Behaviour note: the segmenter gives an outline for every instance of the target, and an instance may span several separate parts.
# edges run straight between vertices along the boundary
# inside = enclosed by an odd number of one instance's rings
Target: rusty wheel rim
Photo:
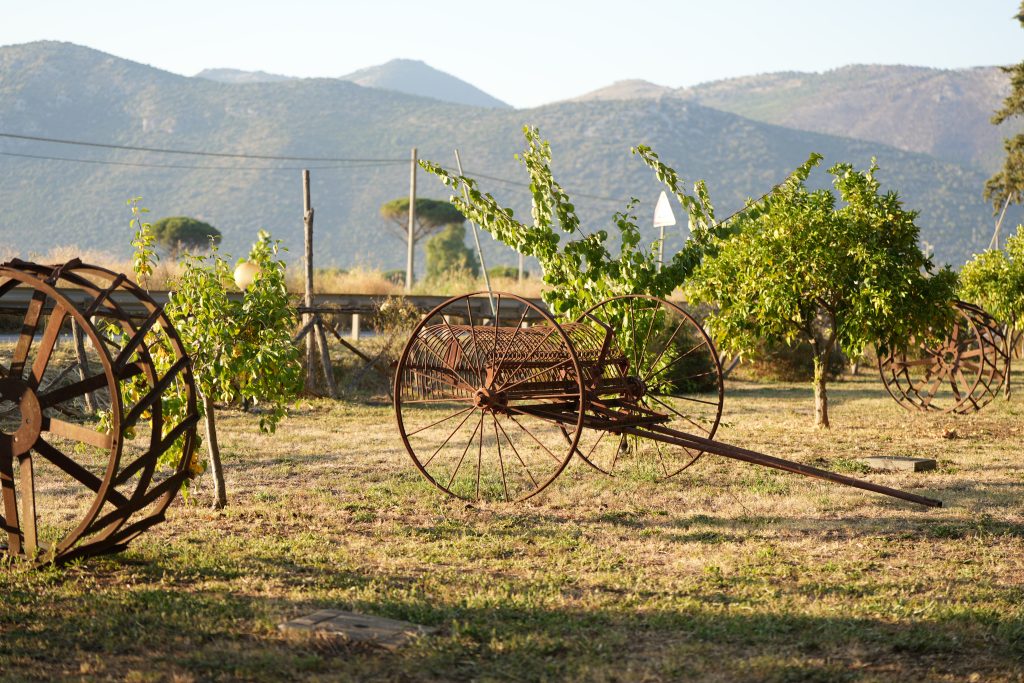
[[[626,364],[603,364],[605,376],[633,376],[640,380],[643,394],[637,401],[641,408],[665,415],[669,418],[668,427],[712,440],[720,423],[724,399],[724,383],[719,359],[713,342],[699,323],[680,306],[662,299],[644,295],[626,295],[605,300],[588,309],[576,322],[614,331],[616,344],[625,358]],[[690,467],[703,455],[703,451],[664,444],[635,437],[621,437],[601,431],[586,430],[576,452],[586,463],[606,474],[614,474],[628,467],[659,480],[671,478]],[[581,361],[586,376],[590,372],[589,357],[581,352]]]
[[[582,431],[584,394],[579,363],[571,340],[550,315],[520,296],[495,292],[492,312],[486,292],[455,296],[429,312],[414,330],[395,370],[394,400],[398,428],[407,452],[422,475],[445,494],[471,501],[521,501],[537,495],[559,476],[569,461]]]
[[[957,301],[955,322],[950,333],[936,344],[912,344],[906,348],[879,355],[878,364],[882,380],[889,394],[905,409],[963,414],[976,411],[989,403],[1004,380],[1008,360],[1002,328],[992,317],[975,305]]]
[[[0,395],[7,400],[9,421],[0,427],[0,469],[2,473],[3,520],[8,554],[25,557],[40,564],[119,550],[140,533],[159,521],[183,482],[195,445],[195,392],[187,356],[161,309],[146,293],[119,274],[75,261],[55,267],[17,261],[0,266],[0,310],[23,317],[14,350],[3,355]],[[167,386],[180,382],[186,390],[186,415],[169,423],[162,414],[160,397]],[[58,347],[73,321],[84,337],[85,372],[76,372],[78,359]],[[171,353],[166,368],[155,362],[150,350],[158,335]],[[118,303],[129,299],[141,302],[149,315],[135,319]],[[37,421],[38,426],[25,433],[31,443],[18,439],[9,422]],[[121,390],[128,381],[139,387],[141,399],[125,406]],[[32,291],[27,311],[10,302],[17,287]],[[180,460],[158,469],[156,461],[173,447],[180,448]],[[8,410],[17,401],[19,410]]]

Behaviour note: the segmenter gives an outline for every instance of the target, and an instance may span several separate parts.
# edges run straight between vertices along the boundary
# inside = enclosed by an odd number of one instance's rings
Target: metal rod
[[[696,449],[734,459],[833,482],[882,494],[930,507],[942,507],[942,501],[917,495],[817,468],[785,460],[750,450],[663,427],[654,425],[650,427],[629,427],[622,429],[623,432],[673,445]]]
[[[471,219],[470,222],[474,240],[487,291],[492,314],[497,317],[493,292],[490,281],[489,274],[487,270],[479,238],[478,229],[477,225]],[[461,161],[458,149],[454,151],[459,176],[463,176],[463,171]],[[469,204],[468,190],[463,182],[462,188],[465,201]],[[495,323],[496,327],[500,323],[496,319]]]

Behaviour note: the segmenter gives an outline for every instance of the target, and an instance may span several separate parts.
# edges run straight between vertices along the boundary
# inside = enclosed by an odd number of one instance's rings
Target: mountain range
[[[552,144],[555,174],[573,197],[587,230],[609,227],[611,215],[635,195],[643,226],[661,187],[629,149],[647,143],[688,180],[706,178],[720,218],[742,207],[745,199],[763,194],[815,151],[824,154],[827,164],[845,160],[863,168],[877,158],[884,187],[898,190],[907,207],[919,210],[922,238],[940,261],[957,265],[988,244],[992,228],[991,208],[980,198],[983,182],[999,159],[1002,132],[987,123],[1006,91],[1006,78],[995,68],[947,71],[889,67],[851,67],[821,74],[776,74],[717,82],[682,90],[634,82],[532,109],[516,110],[476,88],[420,62],[398,60],[340,78],[308,79],[218,69],[184,77],[70,43],[41,42],[0,47],[0,133],[128,147],[204,152],[210,157],[0,137],[0,242],[28,255],[65,243],[127,255],[130,236],[125,199],[139,195],[154,217],[185,214],[210,222],[223,232],[225,252],[243,253],[259,228],[267,228],[298,256],[302,239],[301,167],[311,171],[318,265],[402,267],[405,247],[384,228],[379,205],[408,192],[410,151],[452,167],[454,147],[460,150],[467,173],[520,214],[529,214],[528,178],[512,156],[522,148],[521,126],[535,124]],[[485,238],[489,263],[513,262],[511,250]],[[445,188],[420,171],[419,196],[446,197]],[[668,250],[682,243],[683,229],[671,232]],[[1015,207],[1007,218],[1013,225],[1023,217]],[[813,181],[823,185],[829,178],[818,172]]]

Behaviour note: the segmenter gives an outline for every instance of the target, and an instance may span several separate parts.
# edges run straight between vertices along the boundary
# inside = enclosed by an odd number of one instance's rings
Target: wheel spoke
[[[421,466],[425,469],[434,458],[447,444],[462,427],[472,414],[471,411],[448,436],[432,454]]]
[[[406,432],[406,436],[409,437],[431,428],[474,409],[476,406],[469,406],[469,407],[451,414],[426,426],[422,427],[410,432]]]
[[[510,413],[508,418],[529,435],[555,462],[559,463],[563,462],[559,458],[539,440],[534,434],[511,415]]]
[[[660,370],[655,370],[657,360],[660,360],[661,354],[656,361],[651,367],[650,371],[646,376],[642,378],[644,382],[647,382],[649,378],[655,374],[655,372],[664,373],[670,368],[678,362],[706,344],[706,342],[702,339],[698,343],[686,352],[673,359],[665,366]]]
[[[470,447],[482,421],[474,428],[474,429],[458,462],[456,468],[453,472],[445,488],[449,490],[450,489]]]
[[[510,502],[510,497],[508,489],[507,480],[503,460],[498,432],[497,419],[492,412],[492,419],[494,428],[495,442],[502,479],[502,481],[506,502]]]
[[[58,305],[51,312],[43,333],[29,379],[29,384],[32,389],[37,389],[48,366],[62,326],[67,315],[67,311],[63,307]]]
[[[113,444],[113,436],[109,433],[96,431],[80,425],[55,418],[43,416],[43,430],[58,436],[64,437],[103,449],[110,449]]]
[[[18,341],[13,354],[9,374],[14,377],[22,378],[24,373],[24,366],[37,330],[43,307],[47,294],[36,289],[28,306]]]
[[[19,525],[18,514],[17,497],[14,485],[13,460],[13,453],[9,442],[5,443],[0,442],[0,488],[2,494],[4,509],[4,528],[8,536],[8,553],[12,555],[20,554],[22,538]]]
[[[687,416],[683,414],[667,403],[662,401],[653,395],[650,395],[653,400],[663,406],[682,419],[688,422],[702,431],[709,434],[709,430],[705,427],[696,422]]]
[[[527,465],[524,460],[520,455],[514,444],[503,427],[498,423],[496,418],[496,424],[504,436],[507,442],[512,449],[516,457],[525,469],[535,488],[539,486],[538,482]]]
[[[102,485],[102,480],[98,477],[62,452],[44,439],[39,438],[32,448],[40,455],[93,492],[98,493]],[[107,499],[119,507],[127,506],[129,501],[112,487],[108,490]]]

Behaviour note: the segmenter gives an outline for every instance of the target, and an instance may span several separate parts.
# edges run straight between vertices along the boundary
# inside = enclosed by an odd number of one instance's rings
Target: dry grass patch
[[[1024,665],[1024,465],[1021,455],[1022,403],[1000,400],[976,416],[907,415],[872,376],[831,386],[833,431],[812,429],[810,387],[733,382],[727,389],[722,440],[943,499],[948,507],[931,511],[885,497],[708,456],[678,481],[658,484],[638,479],[610,479],[574,464],[538,499],[519,505],[468,504],[443,498],[412,468],[396,435],[391,407],[383,402],[303,401],[273,437],[258,435],[253,416],[226,410],[219,419],[231,502],[226,511],[212,512],[205,480],[125,554],[38,573],[14,566],[0,571],[0,679],[221,680],[775,680],[1020,680]],[[276,624],[320,608],[350,609],[437,626],[440,632],[391,654],[281,637]],[[857,457],[872,454],[936,457],[940,468],[926,473],[860,474]]]

